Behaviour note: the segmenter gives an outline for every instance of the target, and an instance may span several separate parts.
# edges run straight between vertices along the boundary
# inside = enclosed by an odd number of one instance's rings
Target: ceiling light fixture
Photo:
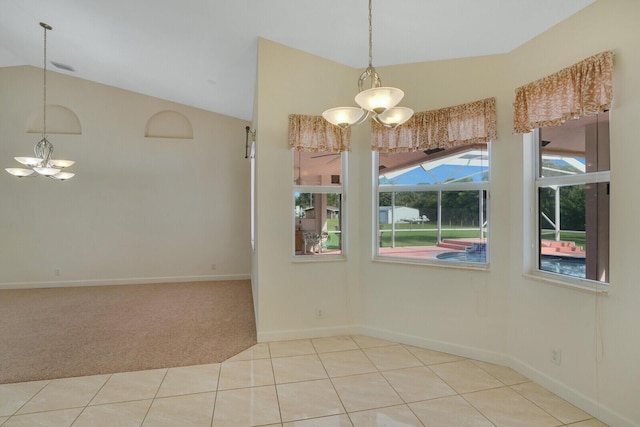
[[[322,115],[327,121],[343,129],[363,123],[371,115],[373,120],[386,127],[395,128],[410,119],[414,112],[411,108],[395,106],[403,99],[404,92],[398,88],[390,87],[383,87],[379,76],[372,64],[372,0],[369,0],[369,66],[361,75],[358,82],[359,93],[355,97],[355,101],[361,107],[338,107],[326,110]],[[370,80],[370,88],[364,89],[365,81]]]
[[[47,71],[47,46],[46,39],[48,30],[52,30],[52,27],[45,23],[40,22],[40,26],[44,29],[44,55],[43,78],[43,126],[42,139],[36,143],[34,149],[35,157],[15,157],[16,161],[30,168],[5,168],[7,172],[17,177],[38,176],[44,176],[64,180],[72,178],[76,174],[68,172],[61,172],[62,169],[73,165],[75,162],[71,160],[51,159],[55,147],[48,141],[46,133],[46,101],[47,89],[46,85]]]

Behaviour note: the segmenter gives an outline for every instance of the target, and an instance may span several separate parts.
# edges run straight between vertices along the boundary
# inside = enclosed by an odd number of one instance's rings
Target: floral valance
[[[568,119],[597,114],[610,109],[612,95],[613,51],[606,51],[593,56],[553,74],[516,89],[514,120],[514,132],[519,133],[527,133],[536,128],[559,125]]]
[[[371,142],[373,151],[390,152],[409,152],[437,148],[449,148],[457,146],[486,142],[496,138],[496,103],[495,98],[488,98],[483,100],[441,109],[415,113],[413,117],[404,124],[394,129],[387,128],[373,121]]]
[[[289,116],[289,146],[299,151],[322,152],[333,152],[350,151],[351,130],[349,129],[344,130],[327,122],[322,116],[317,116],[295,115],[293,114]]]

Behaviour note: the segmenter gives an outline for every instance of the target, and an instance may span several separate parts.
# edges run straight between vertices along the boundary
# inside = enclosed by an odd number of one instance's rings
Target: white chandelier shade
[[[76,161],[68,160],[57,159],[53,159],[49,161],[50,165],[51,165],[58,168],[64,168],[72,166],[75,162]]]
[[[31,167],[37,166],[43,162],[43,158],[29,157],[14,157],[15,160],[24,165]],[[71,160],[54,159],[50,159],[49,162],[50,165],[59,168],[64,168],[72,166],[76,162]]]
[[[52,178],[53,178],[63,181],[71,178],[75,176],[75,173],[60,171],[59,172],[52,176]]]
[[[33,169],[19,168],[5,168],[6,171],[12,175],[18,177],[26,177],[31,175],[35,172]]]
[[[34,171],[35,171],[41,175],[46,176],[51,176],[55,175],[60,172],[60,170],[56,168],[48,167],[33,167]]]
[[[30,157],[14,157],[15,160],[24,165],[31,167],[36,166],[41,163],[44,160],[40,158]]]
[[[413,116],[414,112],[412,109],[405,107],[394,107],[388,109],[384,112],[375,116],[375,120],[379,123],[385,126],[389,127],[394,128],[406,122]]]
[[[368,116],[367,112],[362,110],[361,108],[351,107],[336,107],[323,112],[322,115],[327,121],[334,125],[338,126],[343,129],[345,129],[359,122]]]
[[[363,109],[378,115],[389,109],[394,107],[401,101],[404,96],[404,92],[402,90],[392,87],[375,87],[359,92],[355,97],[355,102]]]

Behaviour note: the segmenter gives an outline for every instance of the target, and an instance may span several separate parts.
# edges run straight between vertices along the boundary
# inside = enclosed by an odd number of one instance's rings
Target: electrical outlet
[[[215,263],[212,263],[211,266],[211,270],[216,270],[217,267]]]
[[[59,268],[56,268],[54,271],[54,275],[56,276],[60,276],[61,274],[61,272]]]
[[[323,315],[323,313],[322,309],[316,309],[316,318],[318,319],[322,319]]]
[[[562,353],[560,349],[552,349],[551,354],[551,362],[559,366],[561,365],[561,359]]]

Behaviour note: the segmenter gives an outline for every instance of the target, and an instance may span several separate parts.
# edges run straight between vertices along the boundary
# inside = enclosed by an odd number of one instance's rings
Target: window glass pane
[[[541,187],[539,191],[540,214],[539,223],[539,268],[544,271],[603,282],[608,282],[609,271],[609,227],[608,214],[609,210],[608,191],[608,183],[593,183],[595,184]]]
[[[486,227],[487,209],[486,190],[470,190],[466,191],[427,191],[405,192],[379,192],[378,220],[379,256],[413,258],[457,262],[472,262],[487,263],[486,248],[487,241]]]
[[[487,147],[485,143],[472,146],[459,147],[446,150],[440,149],[429,150],[406,153],[379,153],[379,186],[438,184],[466,182],[489,182],[489,165]]]
[[[342,193],[304,193],[294,192],[295,202],[295,255],[333,255],[342,253]]]
[[[566,121],[562,126],[549,127],[540,129],[540,169],[538,173],[540,177],[562,176],[609,170],[609,130],[608,111],[594,116],[583,117],[579,119]]]
[[[559,126],[540,129],[540,141],[538,145],[539,175],[537,180],[538,194],[538,269],[562,275],[607,283],[609,278],[609,184],[608,180],[609,162],[609,139],[608,112],[594,116],[570,120]]]
[[[294,181],[294,185],[340,185],[342,181],[341,176],[341,153],[314,152],[294,151],[294,172],[293,177]]]

